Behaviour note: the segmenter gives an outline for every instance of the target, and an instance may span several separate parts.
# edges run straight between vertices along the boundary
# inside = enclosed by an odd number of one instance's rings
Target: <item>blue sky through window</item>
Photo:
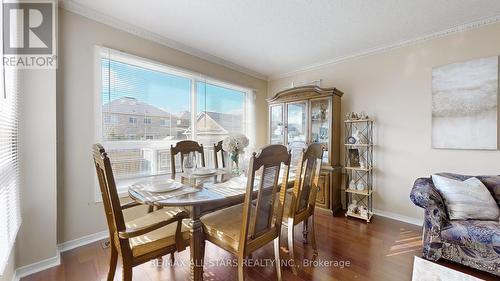
[[[102,89],[103,105],[113,100],[125,97],[133,97],[140,101],[151,104],[168,112],[176,114],[185,111],[190,111],[191,80],[190,79],[161,72],[131,65],[121,62],[102,58],[101,62],[103,77],[103,85]],[[197,82],[197,112],[205,111],[212,111],[224,113],[242,113],[245,93],[201,82]],[[111,79],[111,83],[107,82]]]

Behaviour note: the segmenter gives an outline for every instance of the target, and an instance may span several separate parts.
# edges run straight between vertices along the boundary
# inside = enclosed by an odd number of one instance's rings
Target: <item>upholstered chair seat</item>
[[[202,217],[201,219],[206,236],[209,241],[218,240],[222,242],[226,246],[230,248],[225,250],[238,251],[239,242],[243,217],[243,204],[239,204],[228,208],[211,213]],[[251,221],[255,216],[255,208],[252,206],[251,215]],[[248,226],[252,228],[252,225]],[[253,232],[253,229],[249,230]]]
[[[176,234],[177,223],[173,223],[143,235],[131,238],[129,241],[133,256],[136,257],[164,248],[176,245],[175,233]],[[125,224],[127,228],[139,228],[154,224],[171,219],[181,210],[175,211],[177,210],[169,208],[167,209],[162,209],[149,213],[142,217],[126,222]],[[184,219],[181,228],[182,237],[185,242],[185,245],[188,245],[190,236],[189,229],[187,226],[188,220]],[[115,237],[116,240],[119,237]]]

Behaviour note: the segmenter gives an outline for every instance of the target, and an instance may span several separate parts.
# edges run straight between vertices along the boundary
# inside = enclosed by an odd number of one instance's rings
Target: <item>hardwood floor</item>
[[[330,213],[320,211],[316,215],[319,256],[315,259],[318,263],[324,261],[321,265],[300,268],[298,276],[293,275],[288,265],[283,267],[283,280],[376,280],[391,281],[411,280],[413,261],[413,257],[421,255],[421,227],[377,216],[368,224],[359,220],[345,217],[341,214],[332,217]],[[105,280],[108,269],[109,249],[103,249],[100,241],[62,253],[62,265],[25,277],[21,281],[82,281]],[[143,281],[166,280],[189,280],[189,249],[176,254],[176,264],[172,268],[168,265],[158,268],[150,262],[134,268],[134,280]],[[233,263],[234,256],[207,242],[206,257],[205,280],[213,281],[220,280],[237,280],[236,268]],[[276,273],[273,264],[261,266],[247,267],[247,280],[276,280]],[[312,260],[312,250],[310,246],[302,244],[301,227],[296,227],[296,237],[300,237],[295,244],[299,261]],[[439,261],[438,263],[486,280],[497,280],[494,276],[446,261]],[[253,261],[263,264],[273,260],[273,249],[272,244],[253,254]],[[114,280],[121,280],[121,268],[119,263]],[[281,258],[288,259],[287,254],[283,253]],[[325,266],[326,261],[330,262],[330,266]],[[165,263],[170,261],[165,257]]]

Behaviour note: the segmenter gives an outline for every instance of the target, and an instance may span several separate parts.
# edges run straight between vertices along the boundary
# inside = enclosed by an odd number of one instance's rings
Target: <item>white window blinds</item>
[[[11,251],[19,228],[21,223],[19,193],[18,143],[18,123],[17,100],[17,70],[13,69],[2,69],[1,77],[0,112],[0,274],[4,273],[3,272]]]
[[[96,52],[97,89],[96,111],[100,116],[96,117],[97,141],[102,143],[110,156],[115,177],[119,180],[167,173],[171,172],[170,161],[170,146],[182,140],[191,139],[203,144],[205,149],[205,162],[210,167],[213,162],[213,145],[231,134],[244,132],[252,141],[255,123],[251,121],[254,117],[253,113],[254,93],[248,89],[207,78],[202,75],[179,69],[103,47],[97,47]]]

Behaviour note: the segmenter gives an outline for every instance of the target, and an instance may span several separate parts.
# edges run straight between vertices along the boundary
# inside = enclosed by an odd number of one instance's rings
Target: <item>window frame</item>
[[[102,143],[104,147],[112,141],[114,149],[119,149],[136,148],[142,145],[146,146],[152,140],[132,140],[104,141],[102,131],[103,127],[102,100],[102,70],[101,59],[106,55],[111,59],[139,67],[168,74],[177,76],[191,80],[190,100],[191,122],[191,134],[190,139],[196,140],[197,129],[195,123],[197,116],[197,83],[201,82],[215,86],[229,89],[244,93],[242,120],[243,131],[250,131],[254,132],[256,128],[247,128],[249,125],[249,109],[248,100],[251,95],[255,103],[255,89],[237,85],[227,82],[205,75],[180,68],[171,66],[157,61],[123,52],[103,46],[94,45],[94,125],[95,129],[94,134],[94,142],[98,143]],[[128,186],[135,182],[140,178],[154,177],[156,175],[137,177],[116,180],[119,197],[128,197]],[[94,172],[95,190],[95,202],[102,202],[97,177]],[[136,123],[126,123],[136,127],[140,121],[136,119]],[[172,119],[165,124],[172,123]],[[254,103],[250,108],[254,109]],[[252,117],[255,112],[251,113]]]

